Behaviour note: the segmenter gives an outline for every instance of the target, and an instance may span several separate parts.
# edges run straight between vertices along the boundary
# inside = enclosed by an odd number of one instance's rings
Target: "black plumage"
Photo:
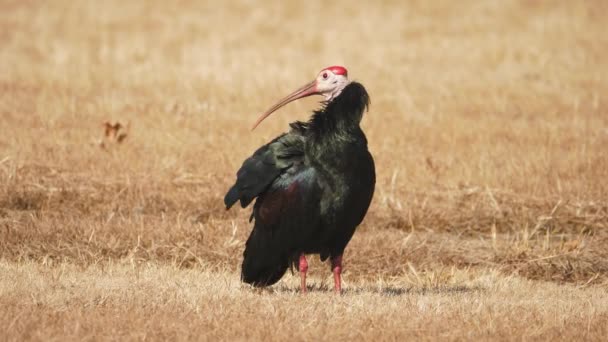
[[[257,286],[268,286],[277,282],[291,265],[299,268],[298,257],[307,254],[320,254],[321,260],[339,258],[368,210],[375,188],[375,168],[373,159],[368,150],[366,137],[360,127],[363,112],[369,107],[369,97],[364,87],[356,82],[351,82],[334,98],[314,113],[308,122],[293,122],[290,131],[278,137],[260,148],[244,162],[237,174],[236,182],[227,193],[224,200],[228,209],[239,200],[243,209],[256,199],[251,218],[256,223],[246,243],[241,277],[244,282]]]

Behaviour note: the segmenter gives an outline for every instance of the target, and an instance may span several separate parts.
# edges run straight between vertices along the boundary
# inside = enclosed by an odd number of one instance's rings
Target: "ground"
[[[321,2],[185,2],[2,1],[0,5],[0,326],[6,340],[167,340],[265,339],[276,340],[416,339],[601,340],[608,334],[608,97],[608,37],[604,31],[608,5],[603,1],[437,1]],[[321,68],[336,64],[348,66],[349,76],[365,85],[373,102],[362,123],[376,162],[378,183],[370,211],[345,252],[344,295],[334,296],[329,265],[311,258],[309,294],[298,294],[299,277],[288,273],[280,283],[266,290],[254,290],[238,281],[241,256],[249,230],[249,209],[225,210],[222,199],[242,161],[258,147],[286,129],[288,121],[305,119],[320,99],[303,99],[277,112],[253,132],[249,129],[259,114],[284,95],[313,78]]]

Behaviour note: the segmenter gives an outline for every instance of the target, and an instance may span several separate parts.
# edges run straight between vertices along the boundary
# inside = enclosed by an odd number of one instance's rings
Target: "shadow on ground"
[[[376,287],[368,286],[347,288],[342,291],[343,296],[344,295],[377,294],[388,296],[417,295],[438,294],[453,294],[481,292],[487,291],[485,288],[477,286],[455,285],[451,286],[447,285],[446,286],[430,287],[413,287],[386,286]],[[333,293],[333,287],[326,284],[321,284],[317,285],[307,285],[307,291],[313,293],[317,292],[322,293],[322,292]],[[284,286],[284,285],[266,290],[273,293],[300,293],[300,288]]]

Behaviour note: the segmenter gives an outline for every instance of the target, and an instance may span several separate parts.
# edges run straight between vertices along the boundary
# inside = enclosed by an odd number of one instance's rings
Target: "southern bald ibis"
[[[312,95],[321,95],[325,98],[322,108],[315,111],[308,122],[297,121],[290,124],[290,131],[279,136],[259,149],[243,163],[237,174],[236,182],[227,193],[224,200],[227,210],[239,200],[243,209],[256,199],[250,219],[255,221],[253,229],[246,243],[241,276],[242,281],[257,287],[269,286],[279,281],[290,266],[299,270],[301,278],[301,291],[306,292],[307,254],[319,254],[323,262],[329,257],[334,278],[336,292],[341,293],[342,256],[345,248],[368,210],[375,188],[375,168],[373,158],[368,150],[366,137],[359,124],[369,105],[369,96],[361,83],[349,81],[347,69],[340,66],[333,66],[321,70],[315,79],[281,100],[260,116],[252,128],[257,127],[265,118],[291,101]]]

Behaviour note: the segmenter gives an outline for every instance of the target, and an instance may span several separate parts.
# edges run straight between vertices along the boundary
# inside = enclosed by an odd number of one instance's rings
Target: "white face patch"
[[[350,82],[346,75],[342,75],[336,74],[330,70],[326,69],[321,71],[318,75],[316,81],[316,89],[320,94],[324,96],[326,101],[330,101],[339,95],[341,92]]]

